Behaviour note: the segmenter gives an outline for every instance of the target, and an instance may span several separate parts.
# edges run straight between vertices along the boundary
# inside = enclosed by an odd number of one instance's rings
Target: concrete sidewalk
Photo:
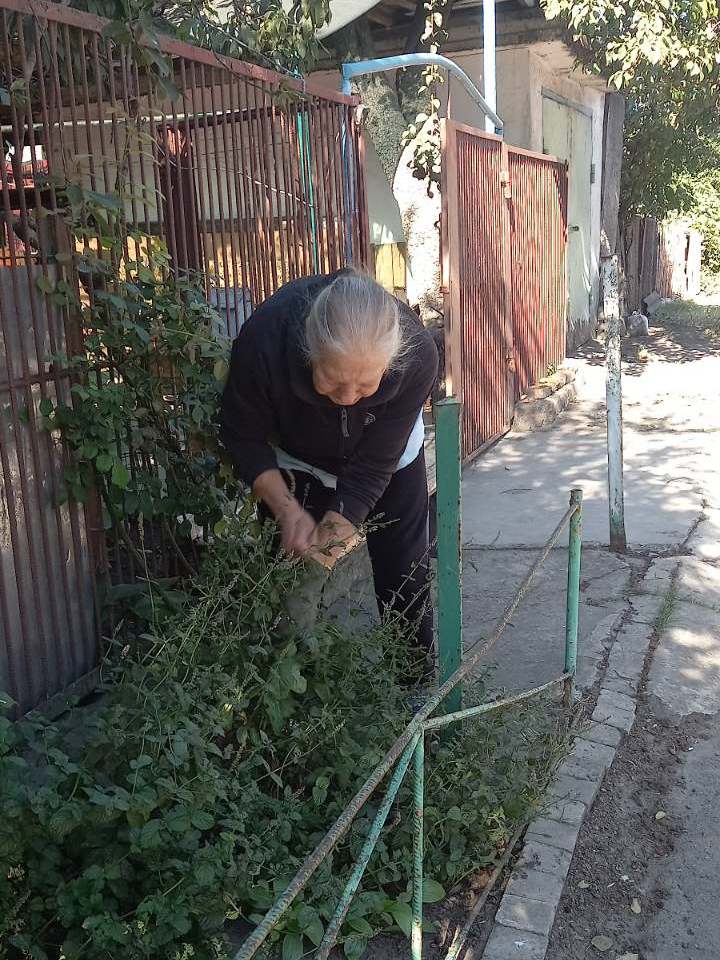
[[[580,361],[581,398],[574,410],[546,434],[510,436],[465,474],[465,537],[483,560],[485,585],[514,557],[530,554],[548,536],[572,486],[581,486],[585,492],[582,608],[578,663],[594,722],[585,740],[578,741],[550,793],[565,800],[527,833],[530,840],[510,882],[484,955],[485,960],[581,960],[602,955],[630,960],[715,960],[720,929],[716,901],[720,870],[720,822],[715,811],[720,782],[720,560],[720,356],[716,345],[699,332],[673,323],[652,329],[649,363],[624,365],[626,516],[630,552],[620,559],[604,549],[608,534],[602,368],[592,355]],[[504,648],[496,674],[529,681],[556,666],[561,621],[548,626],[559,603],[549,587],[539,586],[542,597],[522,618],[523,635]],[[474,582],[466,560],[466,591],[481,593],[483,576]],[[558,568],[555,588],[562,590]]]

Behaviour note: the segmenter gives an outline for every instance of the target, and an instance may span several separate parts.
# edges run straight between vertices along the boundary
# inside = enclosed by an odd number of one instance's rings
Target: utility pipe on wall
[[[439,54],[421,53],[410,54],[345,63],[342,65],[343,93],[349,96],[352,92],[351,82],[354,77],[404,68],[431,65],[438,66],[446,70],[463,84],[473,101],[477,104],[488,121],[492,123],[492,130],[502,131],[503,122],[496,112],[495,107],[480,92],[473,82],[457,63]],[[493,30],[494,28],[494,4],[493,6]]]
[[[409,54],[351,62],[342,63],[342,92],[349,97],[352,93],[352,81],[354,77],[418,66],[434,65],[442,68],[461,82],[472,99],[480,109],[486,119],[486,128],[499,134],[503,128],[503,121],[464,71],[453,61],[439,54],[421,53]],[[352,145],[347,135],[346,123],[343,123],[341,141],[344,171],[344,186],[346,209],[356,214],[356,192],[355,185],[352,181]],[[348,217],[345,238],[347,263],[352,263],[354,254],[352,239],[352,217]],[[493,96],[495,95],[493,66]],[[493,31],[494,29],[494,5],[493,7]],[[494,62],[494,40],[493,42],[493,64]]]
[[[493,112],[497,109],[496,51],[496,29],[495,0],[483,0],[482,8],[483,12],[483,80],[485,99]],[[485,124],[486,132],[495,133],[495,128],[491,119],[486,115]]]

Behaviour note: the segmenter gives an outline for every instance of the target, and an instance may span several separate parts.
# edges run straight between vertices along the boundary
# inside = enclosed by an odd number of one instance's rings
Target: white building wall
[[[582,106],[591,111],[592,155],[593,173],[590,198],[591,252],[591,315],[596,318],[599,304],[601,215],[602,193],[603,132],[605,91],[579,81],[581,77],[554,72],[546,60],[530,51],[529,62],[530,102],[532,106],[530,139],[527,148],[541,153],[543,146],[542,123],[542,100],[543,90],[549,90],[573,104]]]

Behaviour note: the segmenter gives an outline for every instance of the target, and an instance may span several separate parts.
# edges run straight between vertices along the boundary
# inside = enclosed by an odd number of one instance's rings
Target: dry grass
[[[695,300],[675,300],[660,307],[655,317],[665,322],[684,322],[704,331],[709,335],[715,336],[720,335],[720,293],[710,295],[699,295]]]

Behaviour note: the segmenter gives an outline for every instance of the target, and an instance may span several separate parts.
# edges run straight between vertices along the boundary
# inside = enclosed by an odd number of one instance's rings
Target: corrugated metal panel
[[[338,269],[349,260],[368,266],[368,227],[362,158],[363,144],[353,99],[173,40],[162,41],[163,52],[171,59],[177,98],[171,100],[125,47],[102,34],[107,22],[57,3],[0,0],[0,85],[8,91],[19,80],[30,94],[0,105],[4,141],[18,145],[18,169],[0,159],[0,206],[6,226],[0,233],[0,466],[3,482],[0,497],[0,682],[25,710],[62,690],[98,663],[99,639],[93,594],[95,566],[104,561],[104,537],[94,504],[56,506],[63,451],[40,427],[40,401],[69,396],[68,372],[49,362],[49,354],[78,349],[77,317],[53,307],[37,286],[37,278],[55,279],[58,253],[68,250],[53,183],[71,180],[102,193],[114,192],[122,182],[128,221],[144,233],[165,237],[176,273],[196,273],[224,317],[224,331],[232,336],[251,308],[288,280],[308,273]],[[133,560],[116,556],[113,569],[116,576],[133,577]]]
[[[508,287],[507,206],[503,181],[503,145],[500,139],[448,121],[445,125],[443,207],[443,269],[446,294],[446,357],[448,390],[463,401],[463,454],[469,458],[484,444],[507,430],[512,416],[514,388],[509,360],[512,355],[509,294]]]
[[[557,366],[565,356],[567,293],[566,268],[567,198],[567,168],[563,162],[507,147],[510,191],[510,224],[512,279],[512,320],[518,390],[520,394],[548,373],[548,367]]]
[[[564,358],[567,302],[566,260],[567,176],[566,166],[557,160],[505,145],[499,138],[450,121],[443,122],[441,243],[443,284],[445,299],[446,375],[447,390],[463,401],[463,455],[468,459],[510,427],[516,397]]]

